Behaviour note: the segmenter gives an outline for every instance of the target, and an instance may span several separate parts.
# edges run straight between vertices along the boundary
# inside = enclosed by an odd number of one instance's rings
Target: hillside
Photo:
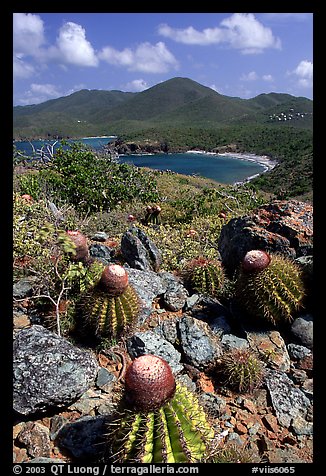
[[[213,90],[187,78],[173,78],[139,93],[131,93],[116,91],[83,90],[68,96],[55,99],[36,105],[13,107],[13,137],[17,139],[55,136],[79,138],[85,135],[120,134],[126,131],[137,131],[154,125],[158,130],[169,125],[187,127],[191,126],[217,128],[229,125],[279,123],[308,128],[312,128],[312,101],[284,94],[271,93],[263,94],[248,100],[222,95]],[[295,116],[296,120],[286,122],[281,114],[304,114],[304,116]]]

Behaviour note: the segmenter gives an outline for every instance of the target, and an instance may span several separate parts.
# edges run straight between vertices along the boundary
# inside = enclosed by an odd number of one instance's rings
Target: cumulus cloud
[[[274,79],[272,75],[270,74],[266,74],[262,76],[262,79],[265,81],[270,82],[274,81]]]
[[[145,90],[149,88],[149,87],[146,81],[142,79],[136,79],[132,81],[127,83],[124,88],[126,90],[132,92],[140,92]]]
[[[168,72],[171,68],[175,69],[179,64],[171,52],[168,50],[163,42],[159,42],[154,45],[147,42],[139,44],[133,51],[130,47],[120,51],[108,46],[104,47],[99,54],[99,58],[111,64],[126,67],[130,71],[135,71],[149,73],[163,73]]]
[[[18,54],[25,55],[37,56],[45,42],[44,33],[44,25],[42,19],[38,15],[21,13],[13,13],[13,44],[14,52]]]
[[[56,45],[49,50],[50,56],[51,56],[64,64],[72,64],[78,66],[94,67],[98,65],[98,59],[90,42],[86,38],[86,31],[82,26],[73,22],[67,22],[61,27],[56,41]]]
[[[45,33],[43,21],[37,14],[14,13],[13,18],[13,40],[14,62],[14,78],[26,78],[37,72],[41,66],[53,61],[58,63],[64,67],[65,65],[86,66],[90,67],[98,65],[99,61],[91,44],[87,39],[85,30],[82,26],[72,22],[67,22],[60,28],[55,45],[47,45],[45,37]]]
[[[252,71],[246,74],[242,74],[242,76],[240,78],[241,81],[254,81],[258,79],[258,76],[256,72],[254,71]]]
[[[29,90],[23,95],[25,96],[21,98],[19,102],[22,105],[38,104],[48,100],[57,98],[63,96],[63,93],[54,85],[49,83],[43,84],[32,83]]]
[[[294,70],[287,74],[291,75],[295,77],[297,81],[297,85],[301,88],[311,88],[313,84],[313,63],[310,61],[306,60],[302,60],[297,66]]]
[[[232,48],[240,50],[244,54],[255,54],[260,53],[267,48],[281,48],[281,42],[279,38],[274,37],[272,30],[258,21],[252,13],[235,13],[221,22],[219,27],[209,28],[199,31],[191,26],[184,29],[173,28],[165,24],[159,25],[158,30],[159,34],[178,42],[186,44],[200,45],[225,44]]]

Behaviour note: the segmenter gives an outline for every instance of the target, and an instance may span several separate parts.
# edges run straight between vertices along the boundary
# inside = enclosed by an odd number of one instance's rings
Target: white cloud
[[[274,79],[272,75],[270,74],[265,74],[267,75],[263,75],[262,78],[265,81],[271,82],[275,80]]]
[[[158,32],[163,36],[184,44],[208,45],[215,44],[225,44],[234,49],[238,49],[244,54],[253,54],[260,53],[267,48],[281,48],[281,42],[279,38],[274,37],[272,30],[258,21],[252,13],[247,14],[243,13],[235,13],[221,22],[219,27],[209,28],[199,31],[191,26],[187,28],[183,29],[172,28],[166,24],[163,24],[158,27]]]
[[[246,74],[242,74],[242,76],[240,78],[241,81],[254,81],[258,79],[258,76],[256,72],[254,71],[252,71]]]
[[[99,58],[109,63],[110,64],[127,67],[128,71],[136,71],[148,73],[163,73],[167,72],[172,68],[177,68],[178,63],[172,53],[168,50],[163,42],[159,42],[154,45],[146,42],[138,45],[134,50],[127,48],[121,51],[115,49],[109,46],[103,48],[99,54]]]
[[[135,92],[140,92],[145,90],[149,88],[149,87],[145,80],[141,79],[136,79],[132,81],[127,83],[124,88],[126,91]]]
[[[64,95],[55,85],[47,83],[43,84],[32,83],[29,89],[19,101],[21,105],[37,104],[41,103],[50,99],[54,99],[60,97]]]
[[[305,60],[302,60],[298,65],[294,71],[295,74],[301,79],[301,78],[309,80],[312,80],[313,76],[313,63],[309,61]]]
[[[313,63],[310,61],[306,60],[302,60],[293,71],[288,72],[287,74],[296,78],[296,83],[297,87],[302,88],[311,88],[313,85]]]
[[[35,72],[35,68],[29,63],[23,60],[19,55],[15,55],[13,59],[13,76],[15,79],[20,78],[24,79],[27,78],[31,77]]]
[[[34,56],[38,56],[41,46],[45,43],[44,32],[44,27],[42,19],[37,15],[21,13],[13,13],[13,47],[15,53]]]
[[[98,65],[98,59],[90,42],[86,38],[86,33],[83,27],[73,22],[67,22],[60,28],[55,47],[50,48],[49,53],[51,57],[56,59],[64,64],[72,64],[78,66],[94,67]]]

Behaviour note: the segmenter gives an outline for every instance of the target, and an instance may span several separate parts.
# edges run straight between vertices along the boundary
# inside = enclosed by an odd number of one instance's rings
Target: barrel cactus
[[[68,230],[66,233],[68,238],[70,239],[73,244],[75,248],[75,249],[74,253],[71,253],[71,259],[75,261],[83,261],[88,259],[89,255],[89,251],[87,243],[87,239],[85,235],[83,235],[80,231],[76,231]]]
[[[127,271],[122,266],[114,264],[109,264],[104,269],[98,283],[88,292],[83,297],[80,304],[80,308],[85,326],[89,329],[99,338],[117,338],[129,328],[134,322],[139,313],[140,309],[139,298],[134,288],[129,283]]]
[[[269,254],[261,250],[252,250],[246,254],[240,266],[235,285],[235,295],[237,300],[251,317],[266,320],[275,325],[292,321],[294,313],[301,307],[305,292],[304,285],[300,268],[290,258],[277,254]]]
[[[216,296],[222,291],[225,281],[225,274],[221,262],[217,260],[204,258],[205,257],[198,257],[193,259],[187,263],[183,272],[183,277],[186,285],[196,292],[212,296]]]
[[[264,373],[264,365],[254,353],[252,350],[237,348],[224,353],[219,364],[218,372],[223,383],[232,388],[232,389],[241,393],[246,392],[251,392],[261,384]]]
[[[160,217],[161,212],[161,208],[159,205],[155,205],[151,206],[149,204],[146,208],[146,212],[144,221],[147,226],[149,224],[153,224],[157,225],[161,224],[161,215]]]
[[[120,411],[111,425],[109,456],[117,463],[129,462],[146,463],[183,463],[207,461],[211,454],[210,449],[214,436],[214,432],[196,396],[180,383],[176,383],[170,367],[164,359],[153,355],[142,355],[134,360],[127,369],[125,376],[125,394]]]

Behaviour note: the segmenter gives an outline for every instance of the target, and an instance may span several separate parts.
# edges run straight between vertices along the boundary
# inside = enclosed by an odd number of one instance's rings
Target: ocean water
[[[209,154],[187,153],[178,153],[174,154],[132,155],[118,157],[121,163],[126,163],[133,164],[139,167],[147,167],[158,170],[170,170],[177,173],[188,175],[196,175],[211,179],[224,184],[231,184],[237,182],[241,182],[256,175],[261,173],[265,170],[263,166],[254,162],[240,159],[238,157],[224,156]],[[107,137],[96,137],[80,139],[76,142],[82,142],[96,150],[100,150],[111,141],[115,138],[109,136]],[[15,144],[18,150],[28,155],[32,155],[32,148],[30,142],[16,142]],[[45,142],[43,141],[31,141],[36,150],[41,148]],[[61,145],[59,142],[54,146],[54,150]],[[54,144],[54,141],[47,141],[46,144]]]

